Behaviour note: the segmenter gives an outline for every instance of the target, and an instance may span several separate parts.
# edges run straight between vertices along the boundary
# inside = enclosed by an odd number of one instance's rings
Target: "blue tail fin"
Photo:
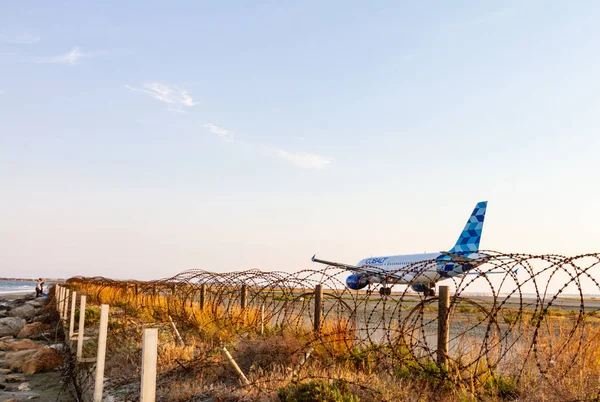
[[[478,251],[481,238],[482,231],[487,205],[487,201],[483,201],[478,203],[472,213],[454,247],[449,251],[453,253],[468,252],[474,252]]]

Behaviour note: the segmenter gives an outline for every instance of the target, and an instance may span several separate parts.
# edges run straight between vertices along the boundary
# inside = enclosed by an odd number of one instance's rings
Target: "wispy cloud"
[[[12,33],[8,33],[3,30],[0,34],[0,42],[11,44],[35,44],[41,41],[41,36],[29,33],[22,32]]]
[[[234,142],[233,134],[234,132],[233,131],[222,128],[210,123],[204,125],[204,127],[208,129],[211,132],[215,134],[219,137],[225,141],[230,142]]]
[[[197,104],[185,89],[156,82],[145,82],[141,87],[137,88],[127,85],[125,85],[126,88],[135,91],[144,93],[156,100],[169,104],[169,110],[183,112],[183,107],[191,107]]]
[[[62,64],[75,65],[79,63],[82,58],[87,58],[95,56],[97,54],[94,52],[82,52],[79,46],[75,46],[68,52],[64,54],[43,59],[38,62],[43,63],[53,63]]]
[[[323,169],[332,162],[330,159],[323,156],[313,154],[303,153],[296,153],[290,152],[280,149],[274,148],[270,148],[269,151],[276,155],[281,159],[285,160],[291,163],[295,166],[299,168],[310,169]]]

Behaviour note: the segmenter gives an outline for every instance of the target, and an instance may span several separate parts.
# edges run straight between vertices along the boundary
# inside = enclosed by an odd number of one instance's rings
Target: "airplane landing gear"
[[[387,287],[383,286],[379,289],[380,295],[385,296],[387,296],[391,295],[391,287]]]
[[[427,288],[424,293],[425,297],[435,297],[435,287],[430,287],[432,288]]]

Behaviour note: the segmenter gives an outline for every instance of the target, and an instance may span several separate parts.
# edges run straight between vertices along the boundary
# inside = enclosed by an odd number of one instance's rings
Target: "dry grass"
[[[265,327],[265,335],[260,334],[261,311],[256,308],[225,307],[209,299],[201,310],[197,300],[183,300],[166,293],[136,295],[133,289],[102,287],[88,284],[78,290],[88,294],[90,303],[111,303],[111,316],[106,375],[113,380],[112,389],[128,389],[124,395],[134,400],[138,389],[131,385],[139,381],[142,328],[159,327],[159,361],[158,400],[168,401],[215,400],[277,400],[277,390],[289,385],[319,380],[343,380],[360,401],[435,401],[505,400],[536,401],[587,400],[597,398],[600,391],[600,329],[594,316],[580,322],[568,314],[547,314],[543,316],[525,312],[517,317],[509,315],[501,324],[511,328],[511,334],[520,337],[506,352],[499,334],[491,333],[482,346],[483,341],[467,334],[456,340],[448,366],[440,367],[434,362],[435,355],[414,352],[407,340],[415,334],[401,332],[400,328],[390,329],[397,334],[388,345],[360,344],[355,341],[355,322],[345,317],[325,319],[319,337],[314,337],[310,320],[296,320],[293,326]],[[245,387],[221,351],[225,344],[253,385]],[[167,319],[172,316],[187,345],[179,346]],[[305,364],[301,365],[304,354],[311,347],[313,351]],[[458,312],[472,315],[472,311]],[[482,358],[482,348],[487,351]]]

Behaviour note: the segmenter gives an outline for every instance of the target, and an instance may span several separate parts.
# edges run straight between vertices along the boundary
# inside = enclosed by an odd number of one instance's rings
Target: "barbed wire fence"
[[[362,374],[349,382],[374,400],[386,399],[378,388],[362,379],[370,375],[423,379],[435,390],[455,387],[480,398],[492,383],[497,389],[510,388],[503,396],[509,399],[518,391],[524,401],[528,392],[544,390],[559,400],[592,399],[600,396],[600,346],[596,346],[600,335],[600,301],[589,295],[600,294],[600,284],[596,279],[600,253],[575,256],[515,254],[481,251],[487,255],[485,263],[470,270],[468,274],[447,279],[439,283],[452,289],[445,317],[448,321],[447,350],[439,352],[440,299],[413,292],[410,286],[399,286],[389,297],[376,293],[377,284],[358,291],[348,289],[344,282],[347,271],[334,267],[290,273],[253,270],[227,273],[191,269],[169,278],[153,281],[123,281],[100,277],[75,277],[66,281],[68,286],[87,296],[89,302],[110,304],[112,321],[109,326],[107,375],[111,389],[123,388],[131,394],[137,390],[131,385],[137,376],[139,382],[140,341],[143,328],[159,326],[161,344],[176,344],[188,354],[172,349],[162,351],[165,361],[170,360],[169,370],[160,371],[157,385],[168,395],[174,378],[180,376],[197,380],[202,385],[189,390],[190,397],[200,392],[212,392],[216,383],[231,386],[239,378],[216,350],[228,346],[248,380],[242,383],[245,390],[259,396],[271,395],[289,384],[319,379],[339,379],[341,369]],[[416,263],[398,270],[419,273],[437,262],[433,260]],[[130,344],[127,339],[139,340]]]

